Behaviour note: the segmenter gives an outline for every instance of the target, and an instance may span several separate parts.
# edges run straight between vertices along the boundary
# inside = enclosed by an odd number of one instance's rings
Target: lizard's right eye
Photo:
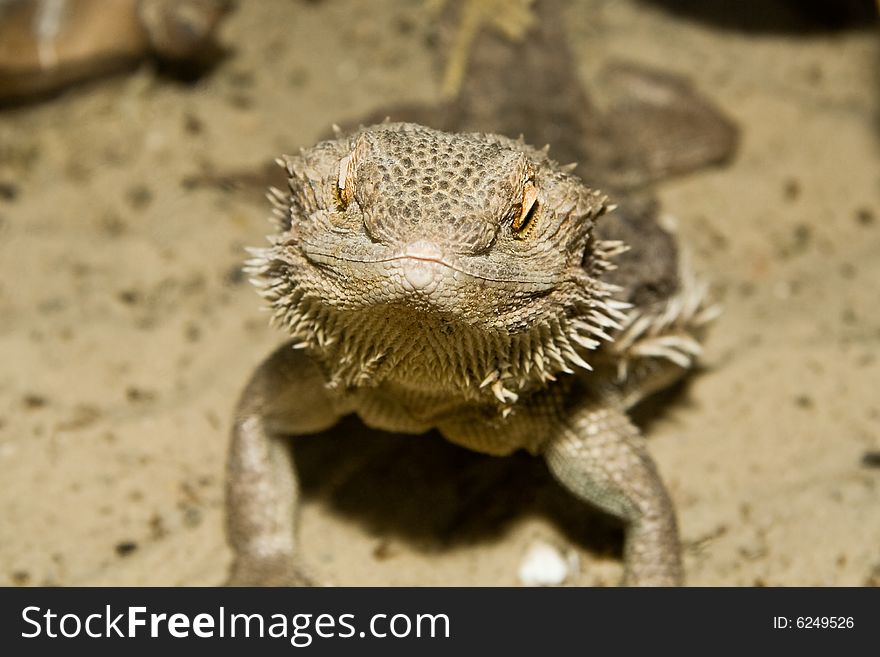
[[[339,165],[337,179],[334,188],[334,198],[336,202],[337,210],[341,212],[346,210],[353,196],[354,191],[352,178],[350,170],[351,160],[351,156],[349,155],[341,159]]]

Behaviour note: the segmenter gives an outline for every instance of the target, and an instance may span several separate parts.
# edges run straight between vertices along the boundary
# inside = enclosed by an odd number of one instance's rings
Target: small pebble
[[[578,567],[576,554],[572,553],[566,556],[555,546],[543,541],[535,541],[528,549],[520,564],[518,575],[520,582],[527,586],[558,586],[564,583],[571,574],[576,571]]]

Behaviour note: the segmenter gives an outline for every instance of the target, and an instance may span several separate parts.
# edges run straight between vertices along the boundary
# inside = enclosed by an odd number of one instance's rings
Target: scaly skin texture
[[[654,222],[652,213],[605,217],[609,201],[541,151],[506,137],[481,133],[447,133],[408,123],[384,123],[342,135],[282,161],[289,177],[289,191],[272,190],[278,229],[268,248],[252,250],[251,278],[292,338],[257,369],[241,398],[236,415],[228,476],[228,530],[235,557],[230,584],[299,584],[311,581],[301,565],[294,535],[297,489],[288,436],[329,429],[341,416],[355,412],[368,426],[413,435],[435,428],[454,444],[500,456],[522,448],[544,458],[553,474],[572,494],[622,518],[626,522],[625,584],[675,585],[683,578],[674,510],[641,436],[625,414],[628,406],[680,377],[694,361],[705,324],[712,318],[701,288],[681,265],[673,237]]]

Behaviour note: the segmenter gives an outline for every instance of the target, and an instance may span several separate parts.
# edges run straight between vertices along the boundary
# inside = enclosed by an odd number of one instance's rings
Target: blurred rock
[[[14,102],[49,93],[78,82],[130,68],[146,58],[153,57],[173,68],[195,62],[200,66],[220,56],[221,50],[214,39],[215,29],[232,7],[228,0],[59,0],[0,0],[0,103]]]

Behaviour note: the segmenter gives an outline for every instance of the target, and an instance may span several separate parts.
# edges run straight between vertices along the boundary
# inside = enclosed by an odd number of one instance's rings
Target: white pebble
[[[565,555],[555,546],[543,541],[535,541],[528,549],[520,564],[518,574],[520,582],[527,586],[558,586],[564,583],[571,573],[578,567],[576,554]]]

